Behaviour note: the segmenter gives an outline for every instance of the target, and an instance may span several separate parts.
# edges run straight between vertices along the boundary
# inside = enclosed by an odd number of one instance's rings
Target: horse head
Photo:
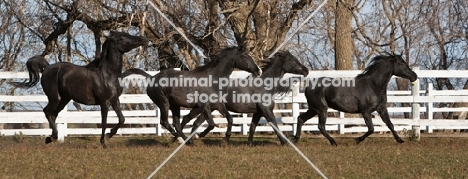
[[[262,71],[254,61],[253,59],[247,50],[243,50],[240,48],[236,49],[232,49],[230,55],[228,56],[229,60],[233,60],[234,62],[234,67],[251,73],[257,76],[260,76],[262,73]]]
[[[393,63],[393,75],[404,78],[408,79],[412,82],[416,80],[417,80],[418,76],[417,75],[402,58],[401,55],[394,55],[390,56],[390,58]]]
[[[288,51],[281,51],[277,53],[274,55],[275,60],[283,60],[283,64],[281,68],[287,73],[298,74],[303,75],[304,77],[308,76],[309,71],[307,67],[300,63],[298,59]]]
[[[145,37],[141,36],[134,36],[124,32],[110,31],[109,35],[107,36],[107,40],[110,40],[116,42],[117,47],[118,51],[122,53],[122,54],[140,46],[144,46],[148,44],[149,40]]]

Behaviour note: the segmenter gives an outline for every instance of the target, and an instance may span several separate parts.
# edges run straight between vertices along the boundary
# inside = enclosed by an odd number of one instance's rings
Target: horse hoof
[[[197,134],[193,134],[195,135],[191,138],[195,139],[199,139],[201,137]]]
[[[48,137],[45,139],[45,143],[48,144],[52,142],[52,141],[51,137]]]
[[[401,144],[405,142],[405,141],[400,138],[396,140],[398,141],[397,142]]]
[[[176,139],[179,144],[180,144],[184,143],[184,139],[181,137],[177,137]]]
[[[223,140],[225,143],[229,143],[230,138],[225,137]]]
[[[187,142],[188,145],[193,145],[194,147],[196,143],[195,142],[193,139],[189,139]]]
[[[357,138],[353,139],[355,140],[356,144],[359,144],[362,140],[359,138]]]
[[[110,133],[106,133],[106,135],[105,135],[107,139],[113,138],[112,137],[112,135]]]
[[[298,142],[300,138],[296,137],[295,136],[292,140],[293,143],[298,143]]]

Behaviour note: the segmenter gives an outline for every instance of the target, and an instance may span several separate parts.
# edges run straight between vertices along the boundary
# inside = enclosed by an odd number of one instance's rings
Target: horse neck
[[[370,74],[366,74],[365,78],[361,80],[367,81],[372,84],[373,85],[371,85],[374,90],[374,91],[386,93],[388,84],[393,74],[391,70],[385,71],[387,72],[382,73],[382,71],[376,70],[374,72]]]
[[[266,69],[262,69],[263,73],[263,74],[259,77],[263,79],[270,78],[281,78],[283,77],[285,73],[283,69],[278,66],[274,65]],[[282,70],[277,70],[279,68]]]
[[[234,69],[233,60],[223,59],[225,60],[220,61],[218,65],[210,70],[209,69],[209,74],[215,77],[225,77],[225,78],[229,77],[231,73],[232,73]]]
[[[283,68],[280,67],[284,64],[281,63],[277,63],[275,60],[271,66],[265,69],[261,69],[263,70],[263,74],[259,77],[264,80],[268,78],[270,78],[273,80],[277,80],[281,79],[284,75],[285,73],[283,69]],[[276,84],[272,90],[267,90],[271,93],[281,92],[285,92],[289,91],[289,87],[284,87],[278,84],[277,86]],[[279,69],[281,70],[278,70]]]
[[[108,49],[104,50],[103,51],[107,54],[102,54],[105,55],[101,57],[105,57],[101,60],[102,65],[101,66],[101,71],[109,75],[115,75],[120,76],[122,70],[123,56],[120,52],[111,50],[112,49],[116,49],[115,45],[116,44],[112,43],[107,45],[110,45],[105,47]]]

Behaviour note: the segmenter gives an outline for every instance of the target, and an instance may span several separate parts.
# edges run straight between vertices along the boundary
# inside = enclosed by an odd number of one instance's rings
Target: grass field
[[[137,178],[146,178],[177,148],[178,144],[170,143],[169,138],[152,136],[138,137],[116,137],[108,141],[108,149],[101,148],[98,137],[67,137],[65,143],[53,143],[45,146],[43,137],[27,137],[18,135],[10,137],[0,137],[0,178]],[[435,137],[423,136],[419,142],[412,142],[404,138],[407,142],[403,144],[396,143],[393,138],[375,134],[358,145],[354,144],[354,140],[349,137],[337,137],[338,147],[331,146],[326,139],[318,135],[305,135],[297,146],[329,178],[468,178],[468,137]],[[245,136],[233,136],[231,144],[225,145],[220,138],[212,135],[202,140],[197,140],[194,146],[184,146],[153,178],[320,178],[316,171],[290,146],[280,146],[276,138],[268,136],[254,138],[255,142],[254,146],[247,145]]]

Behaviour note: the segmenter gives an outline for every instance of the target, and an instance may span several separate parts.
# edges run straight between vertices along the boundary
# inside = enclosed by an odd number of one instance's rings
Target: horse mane
[[[97,58],[96,58],[90,62],[86,65],[86,68],[98,68],[100,67],[102,63],[101,63],[102,61],[100,57],[99,57]]]
[[[381,72],[390,69],[388,66],[389,65],[383,65],[381,64],[390,62],[388,59],[396,57],[393,55],[380,55],[371,59],[370,63],[369,64],[364,70],[364,71],[356,76],[356,78],[362,78],[370,75],[376,72],[383,73]]]
[[[213,59],[208,63],[205,65],[197,67],[191,71],[197,72],[200,72],[205,71],[212,68],[216,67],[220,62],[221,58],[217,58]]]
[[[229,47],[222,50],[221,50],[215,54],[210,56],[211,57],[212,57],[210,62],[209,62],[205,65],[197,67],[191,71],[197,72],[200,72],[205,71],[209,69],[213,68],[219,65],[220,61],[226,56],[233,50],[238,50],[237,47]]]
[[[267,60],[262,68],[263,73],[264,72],[272,68],[275,63],[273,63],[277,61],[275,60],[281,60],[277,58],[272,57],[274,58],[268,60],[268,62]]]
[[[290,56],[289,55],[285,53],[290,53],[287,51],[280,51],[276,53],[273,57],[269,58],[269,60],[265,62],[264,66],[262,67],[262,71],[264,71],[264,72],[269,69],[272,68],[275,63],[279,60],[284,60],[282,59],[286,56]],[[276,63],[276,65],[277,64],[279,63]]]
[[[110,42],[108,37],[102,46],[102,49],[101,56],[96,58],[85,66],[88,68],[100,68],[102,64],[104,58],[105,59],[106,59],[108,51],[108,49],[107,51]]]
[[[287,51],[278,51],[273,57],[269,58],[269,62],[268,60],[265,65],[262,68],[262,72],[263,70],[264,74],[268,74],[268,71],[271,70],[275,70],[275,68],[281,68],[277,65],[283,63],[277,63],[280,62],[288,55],[284,53],[290,53]],[[290,85],[286,86],[282,86],[283,83],[279,82],[275,87],[275,93],[282,96],[291,91],[291,89]],[[293,77],[290,78],[286,79],[280,79],[281,81],[284,80],[288,80],[289,82],[285,84],[291,84],[291,78],[295,78]]]

